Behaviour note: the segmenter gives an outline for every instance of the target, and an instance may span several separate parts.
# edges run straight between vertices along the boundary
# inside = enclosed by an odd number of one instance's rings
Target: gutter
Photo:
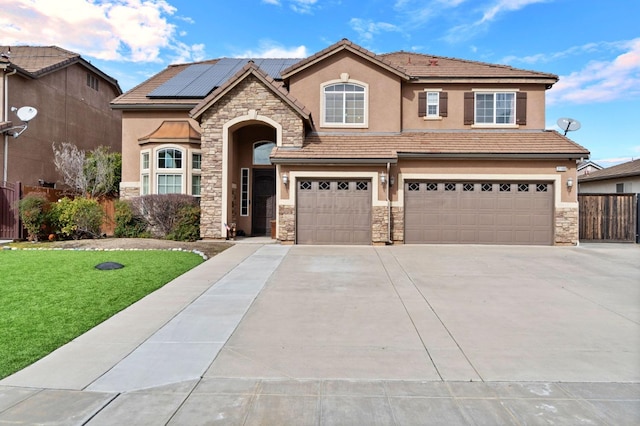
[[[4,74],[3,82],[4,102],[4,121],[8,122],[8,84],[8,77],[17,73],[17,69],[14,69],[12,72]],[[9,135],[5,131],[4,136],[4,150],[3,177],[3,181],[7,182],[8,176],[7,172],[8,162],[8,147]]]

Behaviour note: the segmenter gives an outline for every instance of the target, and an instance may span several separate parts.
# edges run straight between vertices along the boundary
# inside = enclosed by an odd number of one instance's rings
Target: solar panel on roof
[[[245,66],[249,59],[243,58],[224,58],[213,64],[195,64],[191,65],[158,87],[146,96],[152,98],[204,98],[216,88],[222,85]],[[266,58],[252,60],[265,73],[275,79],[281,79],[280,72],[298,62],[300,59],[279,59]]]

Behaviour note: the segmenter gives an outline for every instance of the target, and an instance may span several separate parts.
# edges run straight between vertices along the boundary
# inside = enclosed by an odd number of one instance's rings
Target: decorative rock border
[[[202,257],[205,262],[209,257],[201,251],[197,250],[192,250],[180,248],[170,248],[166,249],[156,248],[149,249],[133,248],[87,248],[81,247],[69,248],[57,247],[53,248],[37,247],[32,248],[26,247],[11,247],[7,245],[3,245],[1,250],[10,250],[51,251],[173,251],[190,252],[198,255]]]

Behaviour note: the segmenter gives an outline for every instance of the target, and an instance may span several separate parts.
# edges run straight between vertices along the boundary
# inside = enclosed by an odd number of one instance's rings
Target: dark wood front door
[[[252,216],[252,235],[266,235],[270,234],[270,222],[275,219],[275,169],[253,169],[253,176]]]

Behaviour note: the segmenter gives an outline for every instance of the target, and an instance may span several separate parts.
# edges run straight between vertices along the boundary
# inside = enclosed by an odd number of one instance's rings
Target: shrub
[[[51,217],[53,223],[57,228],[61,235],[75,239],[86,237],[96,238],[100,236],[100,227],[104,218],[104,213],[99,203],[95,200],[82,197],[78,197],[72,200],[66,197],[53,204]]]
[[[138,197],[132,200],[134,211],[145,217],[149,225],[149,229],[155,238],[165,238],[175,230],[179,215],[181,208],[198,206],[198,199],[192,196],[183,194],[155,194]]]
[[[165,238],[178,241],[195,241],[200,239],[200,206],[183,206],[178,212],[174,227],[170,233]]]
[[[38,238],[45,224],[49,203],[43,194],[39,193],[30,193],[18,202],[18,209],[21,220],[28,233],[28,239],[32,241],[38,241]]]
[[[115,237],[124,238],[135,238],[148,237],[149,233],[147,230],[148,224],[144,217],[135,213],[132,207],[131,202],[122,200],[116,200],[115,205],[115,223],[116,225],[114,233]]]

